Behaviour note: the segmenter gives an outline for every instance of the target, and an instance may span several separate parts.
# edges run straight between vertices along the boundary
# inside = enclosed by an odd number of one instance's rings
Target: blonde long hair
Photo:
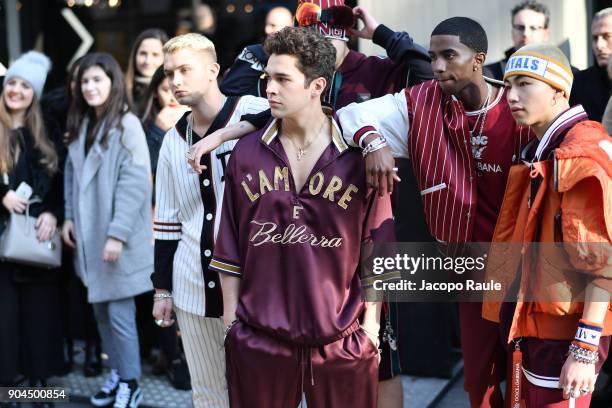
[[[34,94],[32,103],[28,108],[25,115],[24,125],[29,130],[33,137],[34,141],[34,147],[38,149],[42,154],[40,162],[48,173],[52,175],[58,171],[58,155],[53,145],[46,135],[41,109],[37,96]],[[0,94],[0,174],[8,174],[19,160],[20,151],[19,144],[15,138],[16,133],[12,131],[13,122],[8,108],[5,103],[3,90]]]

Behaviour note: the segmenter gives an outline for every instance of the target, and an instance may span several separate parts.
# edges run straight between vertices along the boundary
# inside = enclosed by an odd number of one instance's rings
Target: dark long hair
[[[70,107],[67,121],[68,133],[68,143],[70,143],[78,138],[81,124],[87,116],[91,122],[96,124],[90,128],[88,134],[95,136],[100,132],[104,133],[100,144],[106,146],[108,131],[114,127],[121,127],[121,118],[129,109],[129,103],[123,74],[119,65],[115,59],[109,54],[96,52],[84,56],[79,65],[75,94]],[[88,69],[96,66],[100,67],[111,80],[111,89],[100,118],[96,119],[95,110],[87,104],[83,96],[81,84],[83,75]]]
[[[79,68],[82,61],[87,55],[84,55],[74,60],[70,67],[67,75],[65,89],[67,97],[68,105],[68,111],[72,105],[76,91],[76,88],[80,88],[80,84],[78,81]],[[62,142],[67,145],[69,142],[69,140],[78,138],[78,128],[77,130],[77,134],[73,136],[70,133],[70,128],[68,122],[68,112],[66,112],[66,118],[64,122],[66,126],[65,133],[62,139]],[[73,93],[72,86],[73,81],[75,89]]]
[[[87,55],[82,55],[73,61],[69,68],[66,80],[66,88],[70,102],[73,98],[71,86],[72,81],[77,81],[77,77],[79,73],[79,68],[83,60]]]
[[[162,108],[162,107],[158,98],[158,88],[165,79],[165,77],[163,65],[157,69],[152,77],[149,85],[144,96],[144,107],[141,113],[139,112],[141,120],[144,123],[150,120],[155,120]]]
[[[136,39],[130,53],[127,71],[126,72],[126,81],[128,94],[131,99],[133,90],[136,73],[136,54],[142,42],[147,39],[158,39],[162,45],[166,43],[169,38],[166,32],[157,28],[150,28],[152,29],[147,29],[141,32]]]

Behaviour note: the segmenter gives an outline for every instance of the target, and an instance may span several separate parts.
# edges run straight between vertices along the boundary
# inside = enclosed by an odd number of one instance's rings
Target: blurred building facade
[[[63,81],[66,74],[68,65],[83,42],[83,28],[94,40],[89,50],[109,52],[126,68],[132,43],[142,30],[154,27],[164,29],[171,37],[177,34],[198,30],[213,39],[216,45],[222,67],[227,68],[239,52],[246,45],[263,39],[265,16],[268,10],[280,5],[295,9],[295,0],[263,0],[0,0],[0,63],[6,66],[22,52],[34,48],[45,52],[55,64],[48,80],[49,86],[54,86]],[[80,37],[78,26],[82,25]],[[210,7],[202,7],[205,3]]]
[[[430,34],[437,23],[451,16],[465,16],[477,20],[484,28],[487,33],[489,44],[487,63],[502,59],[504,51],[512,45],[511,36],[511,9],[524,0],[469,0],[465,1],[441,0],[359,0],[360,4],[372,10],[377,19],[394,29],[408,31],[418,43],[428,46]],[[591,17],[596,11],[612,6],[612,0],[538,0],[550,9],[551,17],[550,21],[551,41],[560,46],[570,57],[572,64],[582,70],[593,63],[590,38]],[[360,41],[360,49],[367,54],[379,54],[385,51],[367,41]]]
[[[55,63],[49,77],[48,88],[63,82],[70,62],[83,44],[83,37],[91,36],[92,43],[88,51],[105,51],[114,55],[123,67],[127,67],[127,61],[132,43],[140,31],[153,27],[163,28],[171,36],[180,33],[199,30],[215,40],[222,68],[227,68],[245,45],[261,41],[266,12],[275,6],[282,5],[294,10],[298,0],[0,0],[0,63],[6,66],[22,52],[33,48],[44,51]],[[421,45],[428,46],[430,33],[437,23],[448,17],[460,15],[472,17],[482,24],[489,37],[489,61],[499,60],[511,43],[510,10],[522,0],[346,0],[347,4],[354,6],[358,3],[370,9],[378,20],[394,29],[408,31]],[[551,40],[562,47],[576,67],[584,68],[592,63],[590,40],[590,26],[592,14],[596,11],[612,5],[612,0],[539,0],[547,5],[551,12]],[[383,54],[383,50],[367,40],[350,43],[367,54]],[[201,5],[205,3],[209,5],[208,11]]]

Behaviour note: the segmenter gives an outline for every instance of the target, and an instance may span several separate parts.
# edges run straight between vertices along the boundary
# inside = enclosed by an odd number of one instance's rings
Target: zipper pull
[[[520,338],[514,341],[514,351],[512,357],[511,383],[510,406],[512,408],[520,408],[524,407],[524,402],[521,398],[522,362],[522,354],[519,344],[521,340]]]

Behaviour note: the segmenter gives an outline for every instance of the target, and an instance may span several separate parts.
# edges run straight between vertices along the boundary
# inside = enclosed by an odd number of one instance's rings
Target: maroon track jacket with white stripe
[[[241,321],[274,337],[302,345],[324,345],[344,337],[355,329],[355,324],[364,307],[362,283],[358,272],[362,243],[394,241],[394,229],[389,196],[380,197],[366,186],[364,162],[359,150],[347,147],[336,124],[332,120],[332,142],[321,155],[301,190],[297,192],[286,154],[278,137],[280,121],[274,119],[264,129],[243,137],[237,144],[228,163],[220,227],[210,268],[221,273],[241,278],[240,293],[236,315]]]
[[[501,88],[484,111],[466,112],[461,102],[453,96],[444,94],[437,81],[432,80],[397,93],[357,104],[352,104],[338,111],[344,137],[350,145],[357,146],[369,133],[379,133],[386,137],[395,157],[407,157],[411,159],[421,193],[427,223],[432,234],[438,241],[455,242],[490,241],[501,204],[510,166],[519,162],[521,148],[533,137],[529,128],[517,125],[508,106],[505,89]],[[502,83],[487,80],[491,87],[499,88]]]

